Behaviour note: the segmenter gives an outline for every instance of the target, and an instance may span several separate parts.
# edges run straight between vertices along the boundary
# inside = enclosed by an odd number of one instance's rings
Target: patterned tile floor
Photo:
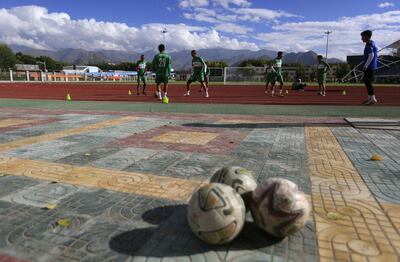
[[[0,261],[252,261],[400,261],[400,132],[389,130],[354,129],[338,118],[314,118],[225,115],[203,115],[148,113],[98,112],[50,110],[2,109],[0,113]],[[259,182],[271,177],[284,177],[296,182],[311,199],[313,214],[304,230],[284,239],[272,238],[256,229],[249,216],[242,234],[229,245],[211,246],[203,244],[192,235],[186,223],[186,202],[194,190],[206,182],[218,168],[229,164],[240,165],[253,171]],[[379,162],[368,161],[372,154],[381,154],[385,160]]]

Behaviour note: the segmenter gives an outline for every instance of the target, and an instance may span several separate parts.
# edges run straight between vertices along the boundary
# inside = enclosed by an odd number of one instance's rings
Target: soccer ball
[[[169,102],[169,98],[167,97],[163,97],[162,101],[164,104],[168,104]]]
[[[250,207],[252,215],[256,225],[268,233],[278,237],[284,237],[294,233],[302,229],[307,222],[310,212],[310,205],[303,192],[301,192],[296,184],[288,180],[279,178],[272,178],[267,180],[253,191],[250,202]]]
[[[226,185],[217,183],[212,183],[202,187],[192,195],[188,205],[188,223],[191,229],[196,236],[203,241],[210,244],[223,244],[232,241],[242,230],[245,220],[245,205],[240,195],[235,192],[234,189]]]
[[[230,186],[235,189],[236,193],[243,194],[255,190],[257,186],[256,180],[251,171],[241,167],[237,166],[227,166],[218,170],[212,177],[210,181],[212,183],[222,183]]]

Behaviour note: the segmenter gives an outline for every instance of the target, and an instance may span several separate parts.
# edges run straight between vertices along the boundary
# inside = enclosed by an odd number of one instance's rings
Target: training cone
[[[343,90],[342,93],[344,95],[346,95],[346,90]]]
[[[131,90],[129,90],[128,93],[129,96],[133,95],[132,94]]]
[[[70,95],[71,94],[67,94],[66,99],[67,101],[71,101],[72,99]]]
[[[383,157],[379,155],[373,155],[370,160],[373,161],[382,161],[383,159]]]

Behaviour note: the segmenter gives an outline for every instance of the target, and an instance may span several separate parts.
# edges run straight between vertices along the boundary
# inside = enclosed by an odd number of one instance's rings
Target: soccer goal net
[[[265,71],[266,71],[265,67],[225,67],[224,74],[224,84],[251,84],[264,82],[266,77],[265,75]]]
[[[210,72],[209,77],[209,81],[218,82],[222,82],[224,79],[224,68],[220,67],[211,67],[209,68]]]

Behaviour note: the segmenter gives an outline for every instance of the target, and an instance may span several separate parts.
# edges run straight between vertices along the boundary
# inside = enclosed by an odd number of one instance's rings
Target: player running
[[[265,94],[269,94],[269,92],[268,87],[270,83],[271,85],[271,93],[275,84],[276,78],[276,77],[275,73],[272,68],[272,62],[270,61],[267,66],[266,69],[266,79]]]
[[[331,68],[327,62],[323,61],[323,57],[322,55],[318,55],[317,58],[318,62],[317,67],[317,79],[320,91],[318,94],[318,95],[325,96],[326,94],[326,82],[327,72],[331,70]]]
[[[191,52],[192,58],[192,68],[193,72],[191,76],[187,82],[187,90],[184,96],[190,96],[190,87],[191,83],[198,81],[200,82],[201,86],[201,88],[205,90],[205,97],[208,98],[209,96],[208,92],[208,88],[205,84],[205,78],[207,70],[207,66],[203,59],[202,58],[197,56],[197,54],[196,50],[192,50]]]
[[[372,31],[366,30],[361,33],[362,41],[366,43],[364,51],[364,63],[363,70],[364,76],[363,80],[368,92],[368,99],[362,103],[368,105],[377,104],[377,99],[375,98],[374,89],[372,84],[373,78],[373,71],[377,69],[378,65],[378,51],[375,42],[371,39],[372,35]]]
[[[278,81],[280,84],[280,88],[279,97],[283,97],[283,88],[284,82],[283,84],[282,68],[282,64],[283,52],[279,51],[277,54],[277,56],[273,61],[272,70],[274,71],[275,75],[275,81]],[[272,87],[272,89],[271,96],[274,97],[275,89],[275,83]]]
[[[160,53],[156,55],[155,56],[152,62],[153,70],[155,71],[156,75],[156,84],[157,88],[156,95],[157,96],[159,100],[168,99],[167,94],[168,88],[168,84],[169,76],[171,72],[171,57],[169,54],[165,53],[165,46],[161,43],[158,48]],[[161,83],[165,84],[164,85],[164,96],[162,96],[162,93],[160,87]]]
[[[146,90],[146,73],[147,69],[146,65],[145,56],[143,55],[141,55],[140,59],[136,64],[136,69],[138,73],[137,80],[137,95],[140,95],[140,86],[141,80],[143,83],[143,89],[142,91],[143,95],[146,95],[145,88]]]

